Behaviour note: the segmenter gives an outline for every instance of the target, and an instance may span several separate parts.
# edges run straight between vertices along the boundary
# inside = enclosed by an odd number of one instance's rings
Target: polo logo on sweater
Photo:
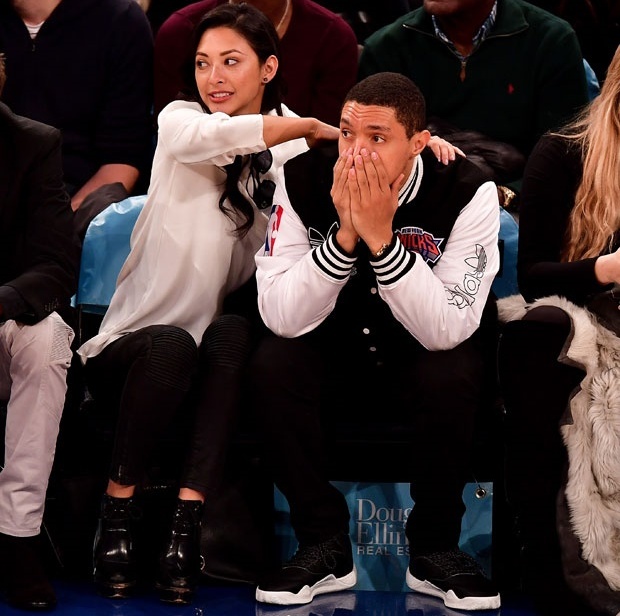
[[[274,247],[284,210],[281,205],[274,204],[272,207],[270,217],[267,226],[267,230],[264,249],[264,256],[272,256]]]
[[[426,262],[432,263],[436,263],[442,254],[440,247],[445,238],[436,238],[430,233],[418,227],[406,227],[396,232],[403,246],[409,251],[418,253]]]

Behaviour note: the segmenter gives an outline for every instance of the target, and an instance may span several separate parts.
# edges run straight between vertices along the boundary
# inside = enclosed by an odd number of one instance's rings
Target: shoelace
[[[298,566],[304,568],[314,564],[319,560],[322,560],[322,554],[318,545],[303,548],[299,548],[292,558],[286,563],[286,566]]]
[[[432,553],[426,556],[426,558],[444,571],[448,575],[463,573],[470,574],[482,574],[482,570],[476,561],[469,555],[461,551],[453,550],[454,551]]]
[[[331,546],[329,542],[325,542],[317,545],[304,547],[300,547],[291,559],[287,562],[285,566],[296,566],[304,568],[308,568],[318,562],[320,562],[330,569],[333,569],[337,563],[336,555],[335,554],[338,550]]]

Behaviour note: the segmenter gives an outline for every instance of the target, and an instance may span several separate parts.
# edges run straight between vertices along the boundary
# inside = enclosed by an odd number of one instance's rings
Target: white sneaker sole
[[[447,607],[463,610],[483,610],[498,609],[501,604],[500,595],[484,597],[471,597],[459,598],[452,590],[444,591],[427,581],[415,578],[407,568],[406,575],[406,584],[412,590],[424,594],[441,598]]]
[[[357,583],[357,575],[355,565],[351,572],[343,577],[337,578],[332,575],[327,576],[320,580],[310,587],[306,585],[296,593],[284,591],[270,591],[262,590],[258,586],[255,596],[256,600],[260,602],[281,605],[286,605],[305,604],[310,603],[315,596],[321,594],[346,590],[351,588]]]

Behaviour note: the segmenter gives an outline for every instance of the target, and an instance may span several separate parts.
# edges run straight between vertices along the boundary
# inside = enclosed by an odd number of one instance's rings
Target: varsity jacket
[[[152,34],[144,12],[134,0],[62,0],[32,40],[25,25],[8,0],[1,0],[0,5],[0,52],[5,52],[7,79],[2,99],[15,113],[61,129],[63,162],[66,184],[72,195],[104,164],[126,164],[138,168],[148,176],[153,152],[152,105]]]
[[[541,135],[548,130],[557,128],[588,102],[587,85],[581,52],[576,34],[567,22],[539,8],[520,0],[498,0],[497,18],[493,28],[481,44],[463,64],[450,48],[435,35],[431,15],[421,8],[409,13],[370,36],[365,42],[360,61],[360,78],[382,71],[399,72],[411,78],[424,94],[429,119],[435,117],[448,122],[461,129],[476,130],[496,140],[512,144],[527,155]]]
[[[361,241],[353,255],[348,254],[337,244],[338,215],[329,195],[335,158],[320,150],[313,150],[285,164],[286,192],[277,189],[264,249],[256,255],[260,313],[266,325],[279,336],[294,337],[310,333],[346,341],[352,350],[375,357],[420,344],[430,350],[451,349],[477,331],[493,279],[499,268],[498,234],[499,214],[496,186],[485,178],[476,166],[465,159],[459,159],[446,167],[438,162],[429,150],[417,157],[408,180],[400,191],[398,209],[393,222],[394,238],[390,247],[379,259],[373,257]]]

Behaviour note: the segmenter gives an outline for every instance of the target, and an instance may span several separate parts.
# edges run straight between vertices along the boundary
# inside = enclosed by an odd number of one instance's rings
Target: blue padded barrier
[[[105,313],[115,289],[118,274],[130,251],[130,239],[133,228],[146,199],[146,194],[127,198],[120,202],[111,204],[91,221],[86,233],[83,244],[78,289],[75,302],[80,310],[97,314]]]

